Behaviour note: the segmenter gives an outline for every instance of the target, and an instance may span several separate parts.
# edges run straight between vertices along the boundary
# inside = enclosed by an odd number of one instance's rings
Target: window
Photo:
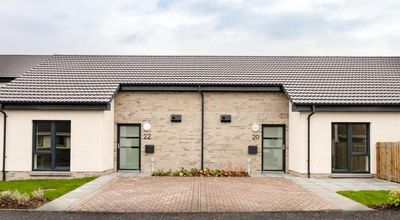
[[[332,123],[332,172],[351,172],[368,173],[370,168],[369,167],[369,123]]]
[[[71,141],[70,128],[70,121],[33,121],[33,170],[42,171],[70,171],[70,153]]]

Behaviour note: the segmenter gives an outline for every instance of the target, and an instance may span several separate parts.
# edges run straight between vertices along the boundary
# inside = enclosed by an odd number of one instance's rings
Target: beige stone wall
[[[245,93],[225,92],[219,93],[205,93],[205,166],[215,169],[236,168],[246,168],[248,159],[252,159],[252,171],[261,171],[262,129],[257,132],[251,131],[251,126],[254,122],[260,125],[267,124],[286,124],[286,138],[288,135],[288,102],[286,97],[283,93],[273,92],[249,92]],[[230,114],[232,118],[231,123],[220,123],[220,114]],[[258,153],[254,155],[248,155],[248,145],[258,145]],[[260,136],[259,140],[253,140],[253,134]],[[287,143],[286,156],[289,148]]]
[[[193,92],[119,92],[115,98],[115,125],[119,123],[138,123],[142,124],[148,121],[152,126],[151,132],[145,132],[141,127],[141,171],[146,173],[151,171],[151,158],[154,157],[156,161],[156,169],[178,169],[181,167],[200,167],[201,150],[200,139],[201,135],[200,118],[201,109],[200,100],[200,94]],[[171,114],[182,114],[182,123],[172,123],[170,120]],[[153,144],[155,147],[155,154],[145,154],[144,149],[146,144]],[[143,139],[144,134],[151,134],[151,140]],[[115,126],[115,137],[117,138],[117,126]]]
[[[119,92],[115,98],[115,144],[117,140],[117,123],[142,123],[149,122],[152,126],[151,132],[145,132],[142,127],[141,152],[141,170],[146,173],[151,171],[150,158],[156,158],[156,169],[178,169],[182,167],[200,167],[201,149],[201,108],[200,95],[196,92]],[[270,92],[206,92],[205,97],[205,141],[204,145],[205,153],[205,167],[216,169],[233,168],[247,168],[246,162],[248,158],[252,159],[253,171],[261,171],[261,144],[262,138],[261,129],[255,133],[250,130],[253,123],[264,124],[285,124],[288,132],[288,101],[284,93]],[[220,114],[232,114],[232,123],[220,123]],[[182,123],[171,123],[170,114],[182,114]],[[146,154],[143,147],[147,144],[155,144],[155,154]],[[258,145],[258,155],[248,155],[248,145]],[[142,139],[145,133],[151,134],[151,140]],[[252,141],[252,134],[258,134],[260,138]],[[114,154],[116,159],[116,145]]]

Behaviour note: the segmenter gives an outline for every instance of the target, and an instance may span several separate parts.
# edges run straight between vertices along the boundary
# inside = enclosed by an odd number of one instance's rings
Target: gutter
[[[3,146],[2,169],[2,180],[5,181],[6,181],[6,172],[5,168],[6,162],[5,164],[6,156],[6,138],[7,126],[6,128],[7,122],[7,117],[8,117],[6,113],[5,113],[3,109],[3,105],[0,104],[0,111],[3,115],[4,116],[3,127]]]
[[[201,86],[198,86],[198,91],[201,97],[201,170],[205,169],[204,168],[204,95],[201,89]]]
[[[307,136],[308,134],[307,142],[308,140],[307,147],[307,178],[310,178],[310,125],[311,117],[315,114],[316,110],[314,104],[312,107],[312,111],[308,116],[307,118],[308,124]]]

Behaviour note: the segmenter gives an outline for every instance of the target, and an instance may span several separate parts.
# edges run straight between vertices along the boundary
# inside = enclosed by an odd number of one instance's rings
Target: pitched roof
[[[0,78],[15,78],[19,76],[23,73],[28,71],[36,66],[50,56],[40,55],[0,55]]]
[[[292,102],[298,104],[400,104],[400,57],[314,57],[276,56],[109,56],[87,55],[55,55],[40,64],[10,83],[6,87],[0,88],[0,103],[107,103],[112,99],[120,84],[199,85],[282,85]]]

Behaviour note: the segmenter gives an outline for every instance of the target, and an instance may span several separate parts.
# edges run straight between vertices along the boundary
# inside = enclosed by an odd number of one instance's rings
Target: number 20
[[[257,134],[253,134],[252,136],[252,140],[259,140],[259,137],[261,137]]]

